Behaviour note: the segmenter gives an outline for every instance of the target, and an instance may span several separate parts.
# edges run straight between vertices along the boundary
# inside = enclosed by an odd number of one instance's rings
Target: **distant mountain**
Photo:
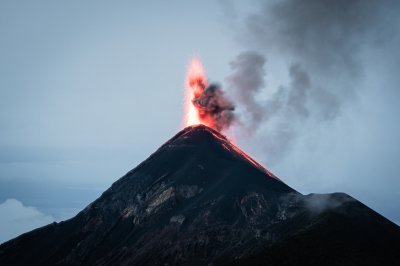
[[[353,198],[343,193],[303,195],[291,188],[228,141],[224,136],[210,128],[200,125],[185,128],[162,146],[146,160],[117,181],[97,199],[73,218],[63,222],[51,224],[22,235],[0,246],[0,265],[304,265],[400,265],[400,227],[391,222]]]

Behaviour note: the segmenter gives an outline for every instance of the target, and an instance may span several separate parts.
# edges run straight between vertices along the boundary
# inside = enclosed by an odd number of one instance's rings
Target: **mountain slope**
[[[317,195],[317,198],[329,196],[329,200],[338,203],[319,211],[311,210],[311,219],[294,233],[271,245],[266,245],[250,256],[237,261],[234,265],[399,265],[400,259],[400,228],[396,225],[361,203],[342,193],[335,193],[327,195]],[[291,223],[297,223],[296,216]],[[316,196],[312,195],[314,201]]]
[[[298,258],[311,261],[313,255],[336,254],[330,249],[332,241],[343,247],[342,254],[348,254],[346,262],[383,254],[368,250],[371,245],[376,250],[387,249],[386,256],[391,262],[400,244],[400,231],[398,227],[359,202],[344,194],[316,195],[303,195],[288,186],[229,142],[222,134],[202,125],[186,128],[163,145],[145,161],[117,181],[95,201],[73,218],[64,222],[54,223],[23,235],[0,246],[0,265],[165,265],[188,264],[192,265],[217,264],[258,264],[269,260],[270,264],[279,264],[288,256],[280,256],[292,251],[294,261]],[[374,241],[369,247],[356,249],[360,253],[351,254],[353,246],[366,241]],[[302,251],[307,244],[311,246],[309,254]],[[325,235],[332,239],[319,238]]]

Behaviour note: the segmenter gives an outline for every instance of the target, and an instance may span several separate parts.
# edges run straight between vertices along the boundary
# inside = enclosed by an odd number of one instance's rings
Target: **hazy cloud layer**
[[[54,218],[51,216],[43,213],[38,210],[34,207],[24,205],[19,201],[15,199],[8,199],[0,204],[0,244],[19,235],[23,233],[27,232],[36,228],[50,223],[54,221]]]

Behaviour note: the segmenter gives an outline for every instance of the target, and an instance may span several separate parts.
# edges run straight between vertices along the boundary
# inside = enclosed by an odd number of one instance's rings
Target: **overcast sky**
[[[95,199],[115,181],[146,158],[157,148],[181,129],[184,75],[187,62],[194,53],[200,56],[210,79],[221,83],[227,95],[233,98],[237,107],[238,121],[228,133],[235,136],[238,145],[272,171],[289,185],[303,193],[346,192],[395,222],[400,223],[400,180],[396,169],[400,162],[399,88],[400,46],[398,1],[301,1],[277,1],[179,1],[14,1],[0,1],[0,243],[37,226],[69,218]],[[247,67],[258,68],[260,82],[241,87],[231,82],[243,77]],[[250,53],[263,60],[257,65],[248,60]],[[240,93],[252,96],[245,100]]]

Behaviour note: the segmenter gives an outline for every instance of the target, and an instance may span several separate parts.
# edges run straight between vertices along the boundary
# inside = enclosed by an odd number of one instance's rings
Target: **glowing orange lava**
[[[198,111],[192,102],[196,95],[201,94],[205,87],[207,87],[207,80],[206,76],[205,71],[199,58],[197,57],[193,57],[190,62],[187,68],[187,71],[185,83],[184,115],[184,127],[185,127],[197,124],[204,124],[199,117]]]

